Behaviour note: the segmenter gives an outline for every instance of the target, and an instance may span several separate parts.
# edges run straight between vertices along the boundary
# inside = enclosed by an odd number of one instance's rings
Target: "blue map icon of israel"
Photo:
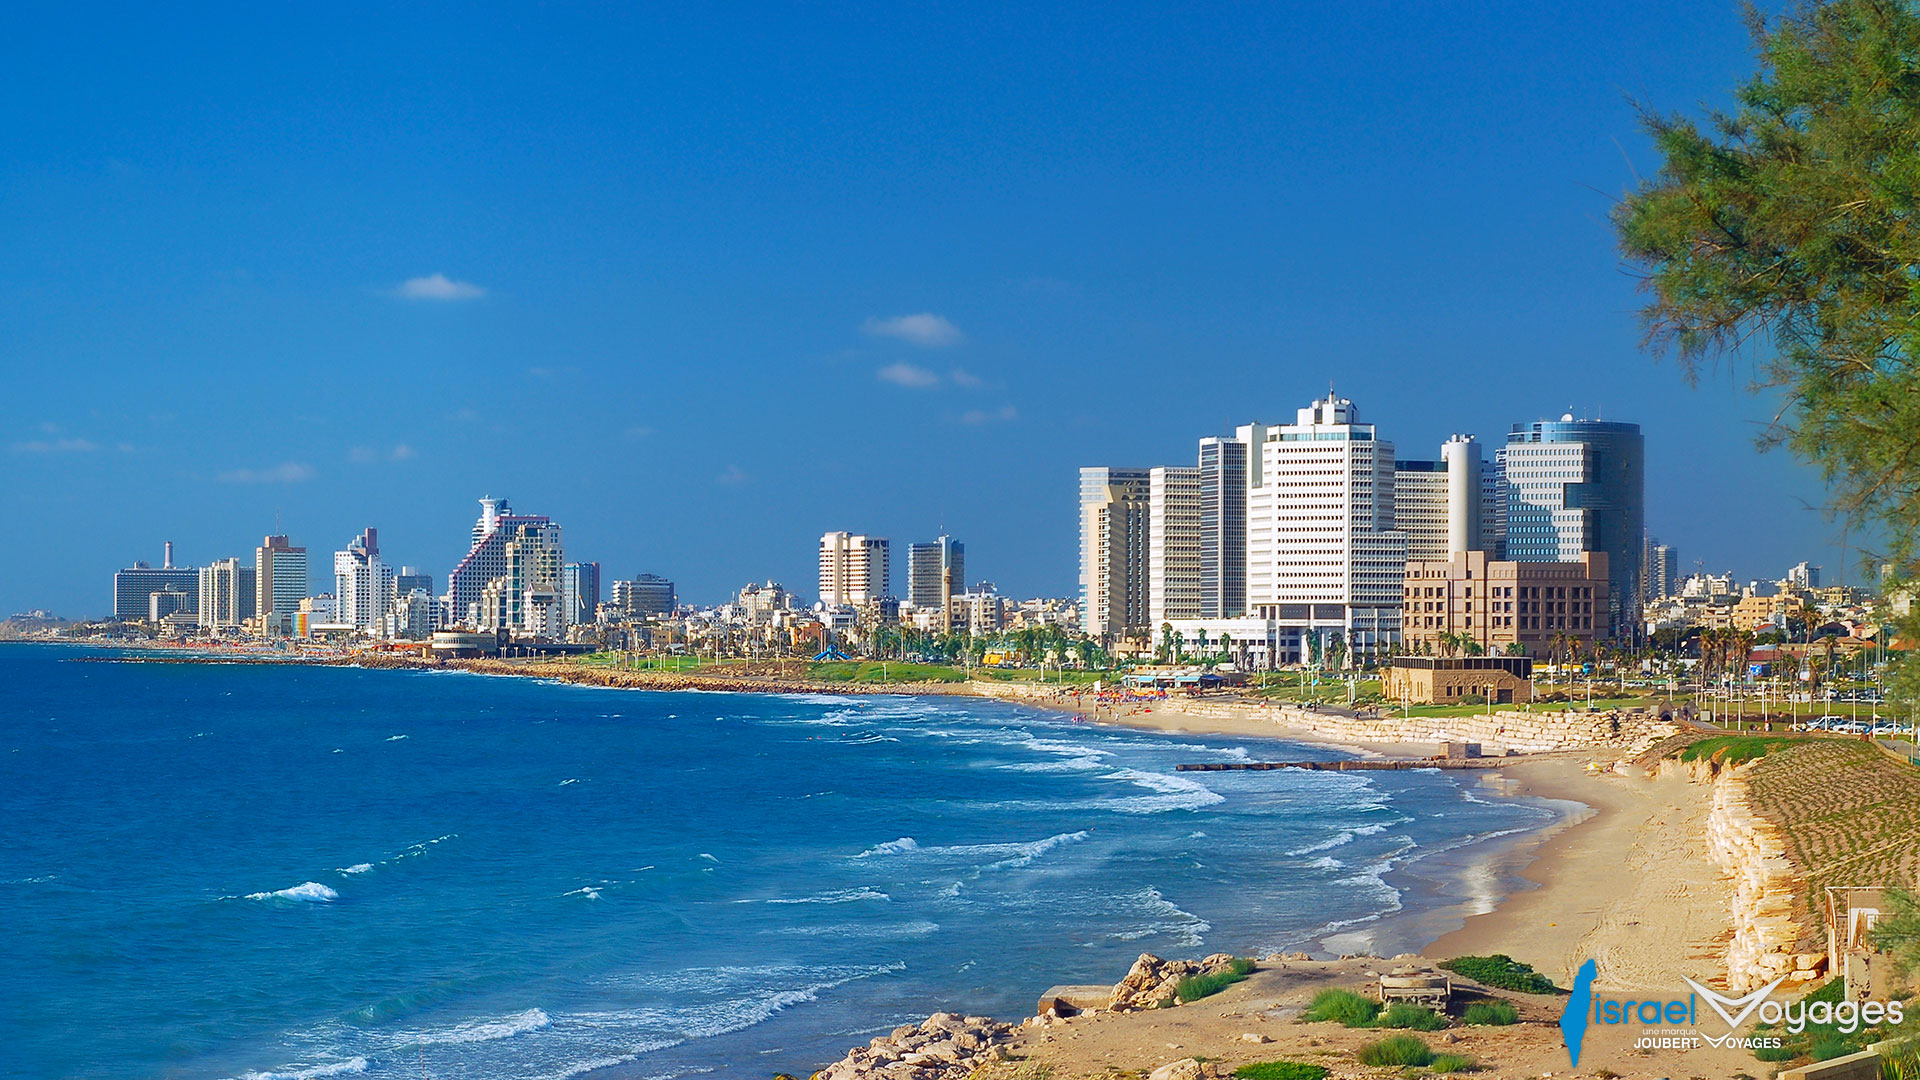
[[[1592,997],[1591,987],[1597,972],[1596,962],[1589,958],[1580,967],[1560,1022],[1571,1065],[1577,1068],[1583,1040],[1587,1029]]]

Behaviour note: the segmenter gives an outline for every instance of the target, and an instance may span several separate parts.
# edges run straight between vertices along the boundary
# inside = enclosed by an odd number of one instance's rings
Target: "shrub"
[[[1455,1054],[1440,1054],[1434,1056],[1429,1064],[1433,1072],[1442,1074],[1449,1073],[1469,1072],[1477,1068],[1477,1062],[1471,1057]]]
[[[1181,1003],[1192,1002],[1219,992],[1229,986],[1245,979],[1254,969],[1253,961],[1246,958],[1233,958],[1226,970],[1184,978],[1175,984],[1175,993]]]
[[[1447,1026],[1447,1021],[1429,1008],[1409,1002],[1402,1001],[1391,1004],[1377,1017],[1376,1026],[1384,1028],[1407,1029],[1426,1031],[1438,1030]]]
[[[1778,1047],[1762,1046],[1754,1048],[1753,1053],[1757,1060],[1770,1063],[1791,1061],[1796,1055],[1795,1051],[1785,1046]]]
[[[1328,988],[1316,993],[1301,1019],[1309,1021],[1332,1021],[1351,1027],[1370,1027],[1380,1012],[1380,1004],[1367,997],[1342,989]]]
[[[1508,1001],[1496,1000],[1477,1002],[1468,1006],[1463,1014],[1463,1022],[1469,1025],[1506,1026],[1518,1022],[1518,1009]]]
[[[1464,956],[1441,962],[1439,966],[1489,986],[1531,994],[1549,994],[1557,991],[1551,980],[1535,971],[1530,965],[1516,961],[1503,953],[1486,956]]]
[[[1235,1069],[1233,1076],[1242,1080],[1322,1080],[1329,1076],[1329,1070],[1317,1064],[1284,1061],[1245,1064]]]
[[[1434,1060],[1434,1053],[1424,1041],[1412,1035],[1396,1035],[1362,1045],[1356,1052],[1356,1058],[1362,1064],[1373,1066],[1391,1065],[1426,1066]]]
[[[1814,1061],[1824,1061],[1854,1052],[1856,1048],[1845,1039],[1835,1036],[1829,1036],[1812,1043],[1810,1054]]]

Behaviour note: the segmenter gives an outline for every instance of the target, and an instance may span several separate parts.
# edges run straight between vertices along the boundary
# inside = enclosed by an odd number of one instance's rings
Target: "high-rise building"
[[[241,627],[251,616],[256,607],[256,569],[235,558],[227,558],[210,564],[199,571],[197,612],[200,627],[215,629],[232,629]]]
[[[385,619],[385,637],[409,641],[427,640],[439,626],[440,604],[438,599],[426,588],[415,588],[398,594],[390,607]]]
[[[1587,552],[1606,552],[1609,572],[1609,624],[1614,637],[1631,636],[1637,628],[1644,597],[1644,438],[1637,424],[1575,419],[1571,412],[1560,419],[1513,426],[1499,457],[1507,488],[1506,559],[1517,562],[1577,562]]]
[[[569,622],[562,595],[562,574],[564,559],[559,526],[551,523],[511,525],[503,550],[507,570],[499,580],[506,585],[506,627],[515,634],[542,639],[563,639]]]
[[[1378,438],[1373,425],[1362,423],[1352,401],[1331,394],[1298,411],[1295,424],[1278,426],[1249,425],[1239,429],[1241,439],[1249,444],[1248,611],[1273,621],[1278,658],[1303,658],[1320,652],[1333,637],[1343,637],[1352,650],[1374,650],[1398,638],[1406,537],[1394,528],[1394,445]]]
[[[886,538],[839,532],[830,532],[823,535],[819,550],[819,579],[821,603],[828,607],[861,606],[890,596],[890,546]]]
[[[394,591],[396,597],[404,596],[415,591],[422,591],[433,595],[433,578],[431,574],[420,571],[417,567],[403,565],[395,576]]]
[[[168,586],[149,595],[148,621],[156,624],[176,613],[184,615],[195,615],[197,610],[197,589],[191,591],[175,586]]]
[[[1084,466],[1080,471],[1079,504],[1081,616],[1083,630],[1094,637],[1116,637],[1130,630],[1146,630],[1148,615],[1148,537],[1150,521],[1150,470]]]
[[[1402,460],[1395,463],[1394,496],[1394,527],[1406,536],[1408,561],[1442,561],[1466,551],[1498,552],[1498,539],[1489,519],[1489,504],[1497,499],[1497,487],[1489,483],[1478,443],[1472,435],[1454,435],[1443,445],[1439,461]]]
[[[555,593],[554,606],[558,606],[559,573],[561,546],[560,527],[544,516],[514,514],[505,498],[481,498],[482,512],[472,531],[473,541],[469,552],[449,575],[446,602],[448,622],[480,627],[482,592],[489,584],[509,573],[508,544],[526,534],[529,545],[537,541],[552,557],[551,587]],[[516,619],[520,618],[522,596],[517,593],[505,601]]]
[[[1198,459],[1201,497],[1200,520],[1200,617],[1209,619],[1234,618],[1246,613],[1246,571],[1248,444],[1233,438],[1209,437],[1200,440]]]
[[[1788,569],[1785,579],[1789,586],[1800,589],[1818,589],[1821,585],[1821,567],[1811,565],[1805,560]]]
[[[301,603],[309,594],[309,576],[306,548],[293,546],[286,535],[268,535],[256,549],[254,563],[257,592],[254,614],[263,633],[286,634],[291,632],[292,619],[301,609]]]
[[[136,561],[132,566],[116,572],[113,577],[113,619],[125,621],[140,621],[150,617],[152,594],[172,590],[182,591],[194,598],[186,611],[197,612],[198,573],[194,568],[173,566],[172,542],[165,543],[165,558],[162,568],[153,568],[144,561]]]
[[[338,621],[370,634],[382,632],[394,591],[394,569],[380,558],[376,529],[369,527],[351,542],[348,549],[336,552],[334,560],[335,595]]]
[[[677,601],[674,582],[654,574],[642,574],[632,581],[615,580],[611,586],[610,601],[625,617],[636,618],[659,614],[670,614],[675,608]]]
[[[945,607],[950,597],[966,592],[964,565],[964,544],[943,535],[934,542],[910,543],[908,551],[908,600],[914,607],[926,609]]]
[[[1197,467],[1162,466],[1149,470],[1147,575],[1147,626],[1152,631],[1168,621],[1200,618],[1202,613],[1202,541],[1203,497],[1202,470]]]
[[[561,570],[562,604],[567,611],[569,624],[593,623],[600,600],[600,564],[596,562],[566,563]]]
[[[1674,547],[1659,542],[1657,538],[1648,537],[1645,547],[1646,585],[1646,601],[1667,599],[1679,595],[1681,577],[1678,551]]]

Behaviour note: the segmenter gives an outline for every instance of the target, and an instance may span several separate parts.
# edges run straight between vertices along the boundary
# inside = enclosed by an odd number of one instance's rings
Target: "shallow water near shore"
[[[1138,733],[988,700],[624,692],[464,674],[301,666],[73,663],[75,650],[19,645],[0,650],[0,896],[11,931],[0,935],[0,1029],[12,1074],[37,1077],[635,1077],[804,1075],[875,1033],[940,1008],[1019,1019],[1054,982],[1113,982],[1141,950],[1170,955],[1324,948],[1362,939],[1385,953],[1418,946],[1496,893],[1499,843],[1555,820],[1554,806],[1497,797],[1471,776],[1443,773],[1174,773],[1177,762],[1333,758],[1336,751],[1275,740]]]

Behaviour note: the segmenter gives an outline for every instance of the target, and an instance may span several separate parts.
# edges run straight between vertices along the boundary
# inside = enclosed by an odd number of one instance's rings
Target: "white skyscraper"
[[[1200,618],[1202,614],[1202,521],[1203,497],[1201,468],[1164,466],[1149,470],[1148,576],[1148,629],[1155,631],[1168,621]]]
[[[829,607],[858,606],[890,595],[890,545],[886,538],[839,532],[830,532],[823,535],[819,550],[819,586],[821,603]]]
[[[1454,435],[1443,445],[1439,461],[1403,460],[1395,462],[1394,497],[1394,528],[1405,535],[1408,561],[1444,561],[1464,551],[1486,551],[1497,556],[1498,542],[1490,513],[1492,494],[1478,443],[1472,435]]]
[[[473,541],[469,553],[449,575],[446,601],[448,621],[480,629],[506,629],[523,634],[533,622],[550,631],[552,619],[546,614],[546,590],[553,592],[552,608],[560,612],[561,634],[539,636],[563,636],[566,616],[561,598],[562,539],[560,527],[545,516],[513,514],[505,499],[481,498],[482,512],[472,531]],[[486,592],[502,578],[508,579],[501,588]],[[517,540],[519,548],[509,550]]]
[[[394,569],[380,558],[376,529],[369,527],[351,542],[348,549],[336,552],[334,560],[335,594],[338,621],[370,634],[383,633],[394,590]]]
[[[1321,648],[1333,637],[1344,635],[1355,648],[1370,649],[1398,639],[1407,538],[1394,528],[1394,446],[1377,438],[1373,425],[1360,423],[1352,401],[1331,395],[1297,412],[1296,424],[1272,427],[1256,425],[1240,428],[1240,438],[1255,449],[1249,456],[1248,610],[1275,622],[1281,657],[1307,655],[1309,637],[1317,637]]]
[[[216,629],[239,628],[251,615],[255,606],[255,568],[244,564],[236,557],[216,561],[201,569],[198,575],[198,622],[201,627]]]

